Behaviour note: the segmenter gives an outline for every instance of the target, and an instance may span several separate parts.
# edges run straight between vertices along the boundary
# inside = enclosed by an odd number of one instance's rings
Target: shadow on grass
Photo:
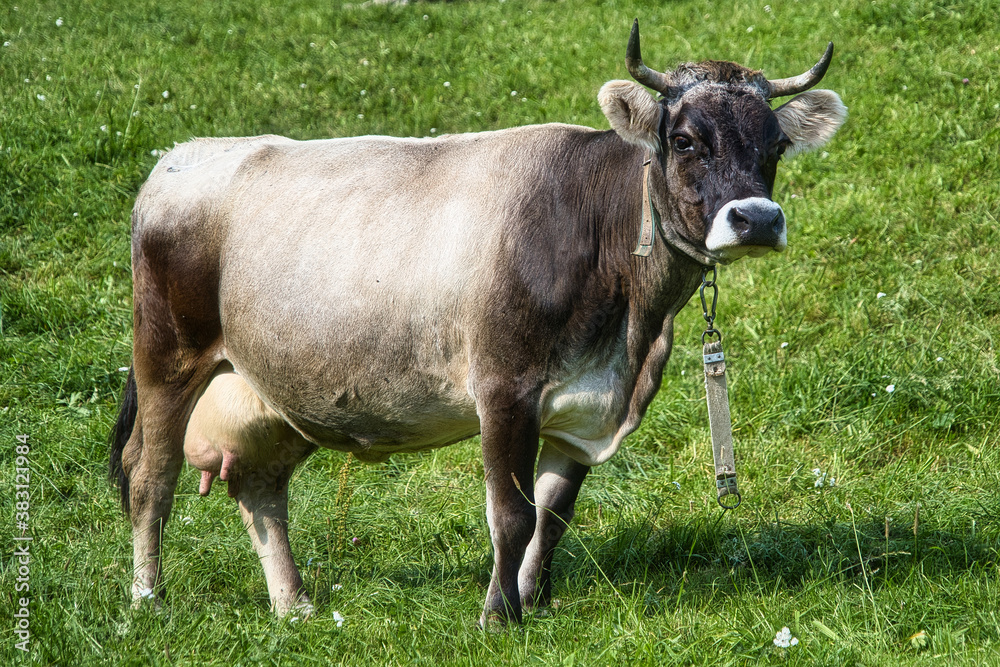
[[[867,576],[874,590],[909,576],[917,568],[927,578],[943,577],[998,564],[998,541],[992,535],[996,528],[995,513],[983,512],[979,532],[961,533],[920,526],[914,535],[913,526],[902,521],[878,522],[860,519],[856,522],[831,520],[803,525],[779,521],[740,527],[718,516],[698,517],[660,527],[647,520],[621,521],[603,537],[574,534],[565,545],[566,550],[590,553],[590,558],[576,558],[570,563],[557,557],[557,575],[566,578],[607,577],[615,586],[640,582],[668,594],[678,592],[684,580],[684,595],[738,593],[748,586],[768,590],[778,587],[798,589],[820,582],[841,582]]]
[[[792,592],[810,587],[855,583],[865,576],[874,590],[899,583],[918,569],[922,577],[946,579],[953,575],[995,566],[1000,560],[1000,545],[994,537],[998,514],[983,511],[978,532],[962,533],[919,526],[915,537],[911,523],[898,519],[886,525],[868,518],[854,522],[829,520],[810,524],[795,524],[782,521],[737,526],[719,514],[661,521],[648,518],[625,519],[599,530],[569,530],[554,558],[554,595],[594,584],[633,588],[636,584],[657,591],[659,598],[677,595],[683,586],[684,597],[692,600],[755,590],[785,589]],[[390,586],[405,590],[442,587],[456,593],[484,594],[490,578],[491,559],[487,544],[475,555],[471,546],[462,559],[442,549],[438,559],[421,564],[371,568],[345,561],[335,568],[337,576],[360,580],[380,579]],[[325,603],[329,598],[329,586],[318,586],[315,601]]]

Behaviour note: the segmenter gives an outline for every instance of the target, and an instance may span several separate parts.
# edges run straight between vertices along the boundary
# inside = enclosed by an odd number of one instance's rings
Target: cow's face
[[[804,92],[773,111],[768,102],[773,85],[761,74],[732,63],[711,61],[683,66],[662,78],[669,83],[657,101],[639,83],[612,80],[602,88],[598,99],[613,128],[626,141],[647,148],[653,158],[650,183],[652,199],[661,216],[664,234],[712,262],[728,263],[746,255],[757,256],[786,247],[786,221],[781,207],[771,199],[779,159],[821,146],[829,140],[846,118],[846,110],[836,93],[824,89]]]

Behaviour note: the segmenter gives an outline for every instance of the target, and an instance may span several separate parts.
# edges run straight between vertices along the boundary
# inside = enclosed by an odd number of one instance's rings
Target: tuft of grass
[[[531,0],[413,4],[144,0],[63,5],[46,1],[0,6],[0,484],[5,545],[14,537],[16,435],[31,436],[31,654],[14,649],[15,562],[2,551],[0,660],[62,664],[707,664],[1000,664],[998,617],[1000,337],[1000,104],[1000,54],[994,2],[851,0],[836,6],[787,0],[714,7],[686,0],[647,7]],[[298,138],[380,134],[425,136],[554,121],[607,127],[594,98],[605,80],[627,77],[623,55],[629,25],[640,16],[645,59],[660,70],[686,60],[731,59],[780,77],[797,74],[815,62],[829,38],[838,50],[823,85],[841,93],[851,119],[827,148],[781,165],[776,196],[791,223],[788,252],[722,269],[719,325],[725,332],[744,506],[725,515],[714,505],[699,345],[701,314],[691,307],[678,318],[676,345],[658,398],[619,456],[593,471],[581,494],[576,518],[554,560],[557,606],[529,617],[523,629],[491,635],[474,629],[491,565],[478,440],[368,468],[322,451],[303,464],[292,482],[291,543],[319,613],[305,624],[273,619],[261,571],[232,502],[222,494],[199,498],[195,471],[185,470],[166,537],[164,567],[169,596],[161,609],[129,610],[130,530],[105,479],[106,444],[130,358],[131,286],[128,230],[131,203],[161,150],[191,137],[276,133]],[[779,649],[772,639],[786,625],[800,643]]]

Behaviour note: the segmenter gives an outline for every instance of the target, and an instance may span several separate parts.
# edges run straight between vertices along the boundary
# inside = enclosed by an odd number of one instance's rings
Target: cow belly
[[[435,373],[420,369],[421,363],[414,361],[411,368],[395,366],[372,355],[364,355],[361,363],[351,363],[351,355],[342,356],[337,345],[308,345],[309,351],[301,356],[293,355],[285,362],[271,365],[262,371],[253,354],[240,356],[236,363],[242,379],[279,412],[283,420],[312,443],[325,448],[354,453],[361,460],[372,462],[384,461],[392,454],[445,446],[475,435],[480,431],[475,402],[459,381],[442,372]],[[289,348],[272,352],[271,359],[279,359]]]

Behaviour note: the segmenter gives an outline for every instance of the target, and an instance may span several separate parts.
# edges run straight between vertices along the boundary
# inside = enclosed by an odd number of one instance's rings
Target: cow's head
[[[769,81],[762,73],[729,62],[717,61],[683,64],[673,72],[661,73],[644,66],[640,55],[638,21],[634,23],[625,59],[630,73],[638,82],[610,81],[599,92],[599,102],[613,129],[627,142],[647,148],[654,157],[650,181],[650,195],[662,219],[662,231],[671,242],[705,263],[727,263],[746,255],[757,256],[786,247],[786,226],[783,210],[771,200],[778,159],[820,147],[827,142],[846,119],[847,111],[837,94],[828,90],[807,90],[819,82],[832,60],[833,43],[829,44],[823,58],[807,72],[794,78]],[[797,95],[772,111],[770,99]],[[639,83],[660,93],[660,99],[653,98]]]

